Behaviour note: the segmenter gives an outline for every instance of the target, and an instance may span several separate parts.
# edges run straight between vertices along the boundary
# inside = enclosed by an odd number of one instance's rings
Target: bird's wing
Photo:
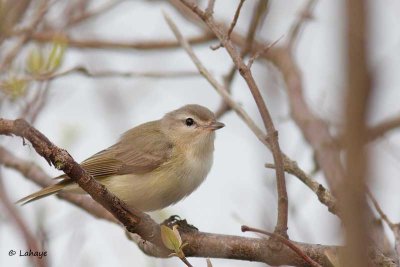
[[[99,179],[113,175],[134,174],[142,174],[153,171],[169,159],[173,148],[172,143],[168,141],[167,137],[159,130],[159,122],[155,121],[140,125],[124,133],[118,143],[92,156],[81,163],[82,168],[89,172],[94,178]],[[64,175],[59,178],[66,178]]]

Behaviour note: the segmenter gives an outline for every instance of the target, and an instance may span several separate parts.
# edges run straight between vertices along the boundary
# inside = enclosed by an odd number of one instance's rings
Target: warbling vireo
[[[223,123],[217,122],[214,113],[201,105],[186,105],[165,115],[162,119],[145,123],[125,132],[117,143],[106,149],[99,152],[81,163],[82,167],[101,183],[105,185],[110,191],[129,205],[143,211],[149,211],[161,209],[175,203],[190,194],[204,181],[212,166],[215,135],[214,131],[223,127]],[[61,175],[55,179],[63,179],[59,183],[52,185],[21,199],[18,203],[27,203],[61,191],[65,192],[86,193],[66,175]]]

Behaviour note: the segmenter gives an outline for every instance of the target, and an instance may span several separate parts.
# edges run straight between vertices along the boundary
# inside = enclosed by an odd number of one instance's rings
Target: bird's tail
[[[28,203],[45,197],[56,193],[63,189],[66,185],[65,181],[62,181],[62,182],[49,186],[39,191],[29,195],[17,201],[16,204],[24,205]]]

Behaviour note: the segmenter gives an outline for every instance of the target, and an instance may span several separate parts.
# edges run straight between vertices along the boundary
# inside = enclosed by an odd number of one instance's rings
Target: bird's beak
[[[214,131],[215,130],[217,130],[222,128],[226,125],[224,123],[218,122],[216,121],[211,123],[204,128],[209,129]]]

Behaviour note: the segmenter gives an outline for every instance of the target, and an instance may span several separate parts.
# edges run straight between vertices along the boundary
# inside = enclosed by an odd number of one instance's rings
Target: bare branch
[[[225,37],[226,40],[229,40],[235,26],[239,17],[241,9],[245,1],[246,0],[240,0],[239,4],[237,8],[233,19],[231,23],[227,33]],[[221,41],[217,46],[212,46],[211,48],[212,50],[216,50],[224,45],[223,44]],[[212,14],[208,14],[207,10],[206,9],[206,14],[207,18],[210,18]]]
[[[246,0],[240,0],[239,4],[236,10],[235,14],[228,31],[226,38],[229,40],[231,35],[239,17],[241,9],[245,1]]]
[[[63,35],[63,37],[68,44],[69,47],[73,47],[85,49],[133,49],[144,50],[165,49],[169,49],[178,47],[180,45],[174,40],[166,40],[144,41],[121,42],[115,41],[110,41],[94,39],[76,39],[72,37],[67,35]],[[33,33],[31,37],[34,41],[41,42],[52,42],[55,37],[60,37],[59,33],[47,32],[40,32],[36,33]],[[189,42],[193,44],[203,44],[215,39],[214,34],[208,33],[201,34],[203,35],[190,38]]]
[[[376,210],[379,214],[383,221],[387,222],[386,223],[392,231],[395,238],[395,251],[397,255],[397,264],[400,264],[400,223],[393,223],[384,212],[370,190],[367,187],[366,192],[373,204]]]
[[[287,235],[288,207],[288,198],[286,190],[285,177],[283,166],[283,161],[278,140],[278,133],[275,128],[272,119],[265,103],[250,70],[243,61],[230,39],[226,39],[221,28],[211,17],[208,18],[204,16],[204,12],[196,5],[191,2],[186,0],[182,0],[181,2],[191,9],[195,13],[207,24],[211,31],[215,34],[226,49],[240,73],[245,80],[252,94],[258,108],[268,135],[267,142],[271,145],[271,149],[275,163],[277,167],[276,172],[278,196],[278,217],[275,231],[285,236]]]
[[[214,10],[215,0],[209,0],[208,3],[207,7],[205,11],[205,15],[208,17],[211,17],[213,14]]]
[[[398,116],[390,119],[388,119],[374,126],[367,129],[367,140],[370,142],[382,136],[388,132],[395,129],[400,127],[400,116]]]
[[[263,0],[259,0],[257,4],[254,7],[253,13],[246,38],[246,42],[244,47],[242,47],[241,52],[241,57],[244,58],[252,49],[255,38],[256,32],[260,24],[262,24],[263,18],[265,18],[266,10],[267,12],[268,1]],[[235,75],[237,70],[234,64],[233,65],[228,73],[224,78],[224,85],[227,91],[230,92]],[[217,118],[221,117],[227,112],[231,110],[230,106],[222,99],[221,103],[219,107],[215,113]]]
[[[23,78],[29,81],[31,80],[42,81],[50,81],[62,77],[75,74],[80,74],[92,78],[108,78],[112,77],[127,78],[134,78],[138,77],[151,78],[169,78],[192,77],[198,77],[200,76],[198,72],[190,71],[165,71],[133,72],[124,72],[109,70],[93,71],[83,66],[77,66],[70,69],[60,72],[40,75],[25,77]]]
[[[298,167],[296,162],[289,159],[285,157],[284,162],[285,173],[286,172],[295,176],[314,192],[320,202],[326,206],[327,206],[329,211],[337,216],[339,211],[337,201],[330,191],[321,184],[316,181],[309,176],[302,170]],[[275,169],[275,164],[265,164],[265,168],[271,168]]]
[[[282,73],[284,81],[286,85],[286,90],[291,111],[291,115],[294,121],[302,132],[304,137],[314,150],[318,164],[321,168],[334,195],[336,195],[336,191],[338,184],[344,177],[344,172],[340,157],[340,147],[330,133],[329,125],[318,117],[314,113],[310,108],[304,97],[302,75],[300,70],[293,56],[291,47],[287,45],[282,45],[277,47],[273,47],[266,53],[262,54],[262,57],[272,62]],[[236,41],[241,41],[238,37]],[[297,21],[293,24],[296,25]]]
[[[189,261],[188,261],[186,257],[181,257],[183,258],[180,258],[183,263],[187,266],[189,267],[193,267]]]
[[[282,36],[275,40],[274,42],[267,45],[263,48],[260,50],[256,51],[253,55],[249,60],[247,66],[250,69],[255,60],[259,58],[262,54],[267,54],[269,50],[279,42],[284,36]]]
[[[379,214],[382,220],[386,222],[389,227],[392,228],[394,225],[394,223],[390,221],[386,214],[383,211],[376,199],[373,195],[371,191],[370,191],[367,187],[366,192],[373,204],[376,210]]]
[[[20,117],[24,118],[32,124],[35,122],[40,112],[45,106],[50,87],[50,82],[43,82],[39,84],[34,96],[26,105],[22,112]]]
[[[118,5],[124,2],[126,0],[111,0],[102,6],[92,11],[84,12],[78,16],[72,17],[70,19],[65,26],[66,27],[70,27],[81,23],[90,19],[92,19],[98,16],[103,14],[108,11],[109,11]]]
[[[288,239],[285,238],[279,235],[272,233],[259,229],[253,228],[242,224],[241,228],[242,232],[246,232],[249,231],[263,234],[277,239],[296,253],[302,258],[303,258],[305,262],[314,267],[321,267],[321,265],[316,262],[308,256],[296,245]]]
[[[289,49],[292,49],[295,43],[299,36],[302,27],[306,22],[308,20],[312,17],[312,12],[317,0],[308,0],[305,6],[298,17],[297,21],[293,24],[290,30],[288,38],[288,45]]]
[[[368,5],[366,0],[352,0],[346,2],[346,18],[347,52],[346,51],[347,82],[345,119],[345,133],[344,144],[346,155],[345,160],[346,176],[340,181],[338,195],[346,239],[346,248],[344,251],[342,261],[345,266],[364,267],[373,265],[369,258],[365,256],[372,244],[370,234],[370,224],[368,220],[368,206],[366,201],[365,192],[368,174],[367,167],[371,166],[367,162],[367,152],[364,148],[366,137],[366,125],[369,100],[371,93],[370,72],[367,65],[368,60],[367,53],[367,23]]]

